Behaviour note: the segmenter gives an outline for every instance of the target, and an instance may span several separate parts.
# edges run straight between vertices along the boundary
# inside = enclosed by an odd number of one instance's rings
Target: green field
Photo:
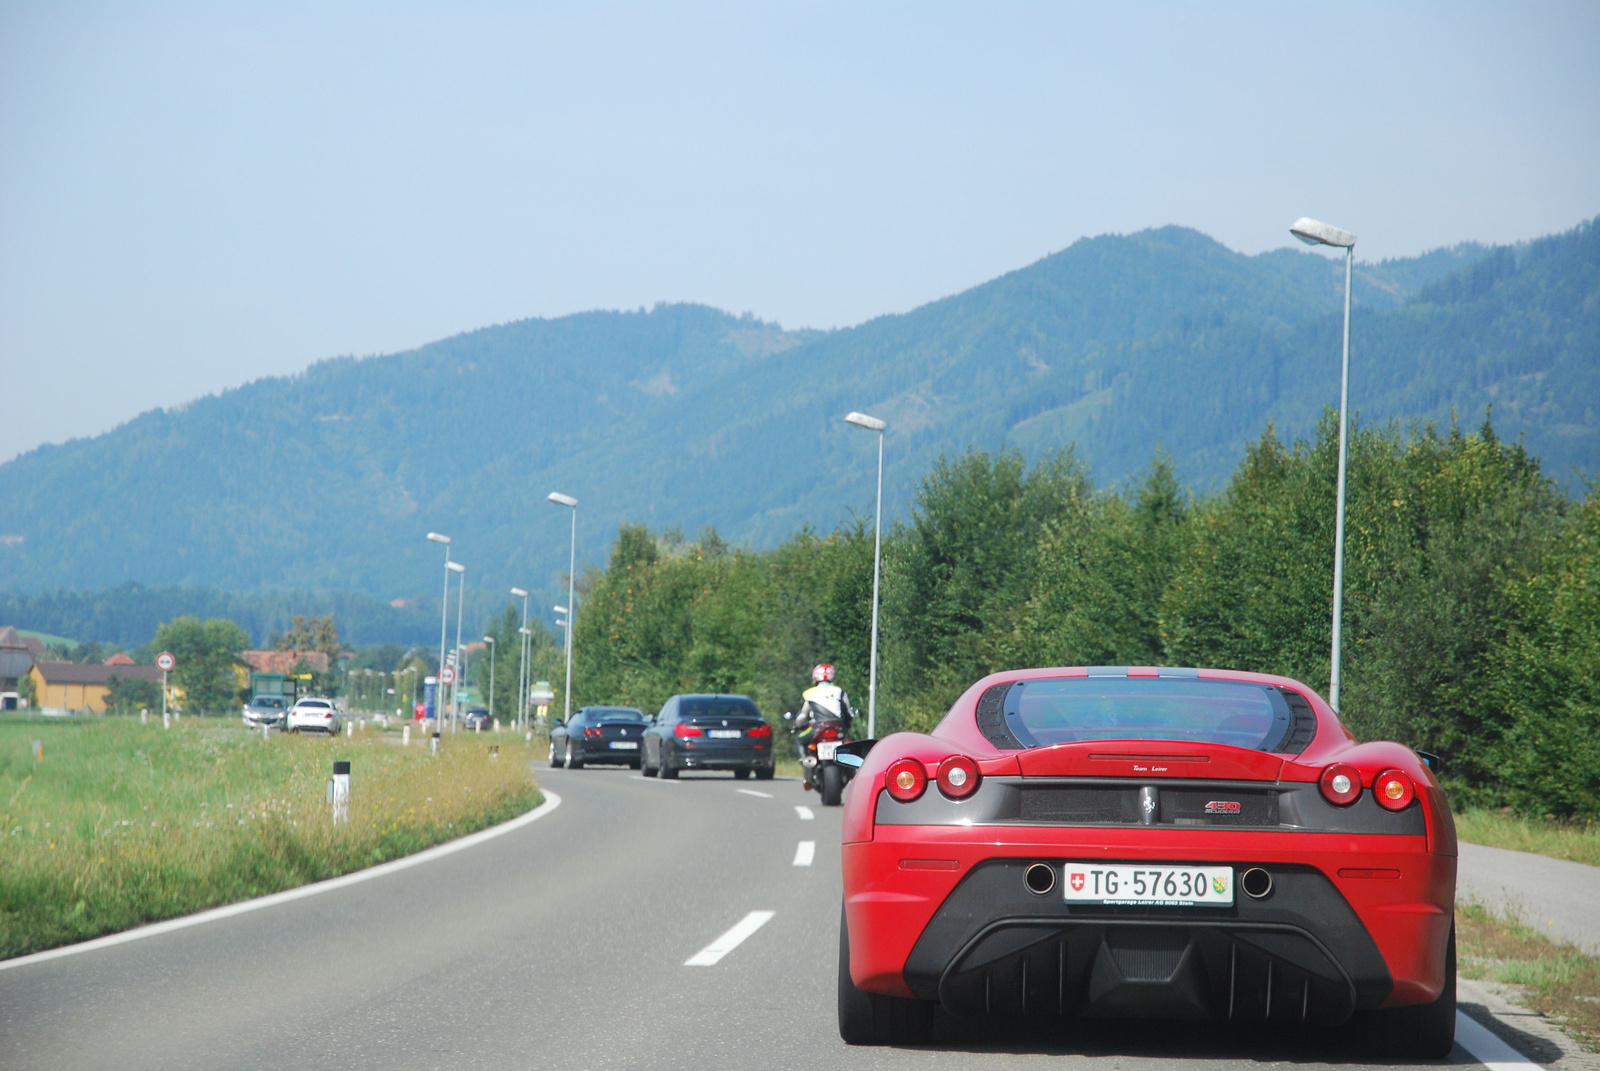
[[[533,752],[512,734],[471,734],[449,739],[437,759],[420,743],[401,748],[396,735],[366,731],[336,739],[245,732],[236,722],[189,718],[170,731],[132,718],[48,718],[4,715],[0,728],[0,958],[15,956],[315,881],[392,859],[512,817],[536,805],[540,798],[527,766]],[[335,827],[325,796],[334,758],[352,761],[351,821]],[[34,741],[42,745],[42,762],[35,757]]]

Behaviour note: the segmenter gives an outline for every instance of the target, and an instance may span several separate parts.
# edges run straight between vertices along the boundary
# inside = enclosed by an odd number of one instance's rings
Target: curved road
[[[835,1033],[834,999],[840,883],[837,809],[824,809],[794,781],[739,781],[710,776],[663,783],[620,769],[539,770],[540,779],[563,803],[537,821],[465,850],[365,881],[139,940],[0,970],[0,1068],[367,1069],[687,1067],[1002,1068],[1091,1064],[1122,1068],[1244,1068],[1275,1059],[1322,1067],[1326,1056],[1363,1063],[1358,1053],[1338,1055],[1337,1038],[1254,1041],[1184,1024],[1099,1023],[1062,1037],[983,1039],[942,1031],[934,1050],[848,1049]],[[1477,1066],[1458,1044],[1455,1062]]]

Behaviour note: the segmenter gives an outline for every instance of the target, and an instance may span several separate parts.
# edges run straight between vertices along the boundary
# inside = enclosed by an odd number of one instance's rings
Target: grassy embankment
[[[353,739],[250,734],[231,722],[187,718],[171,731],[130,718],[43,719],[8,715],[0,719],[0,958],[15,956],[324,879],[404,855],[523,813],[541,800],[526,764],[534,752],[511,734],[464,735],[449,741],[436,759],[420,741],[405,749],[378,732],[358,732]],[[335,757],[352,761],[351,821],[334,827],[325,791]],[[34,760],[35,740],[43,744],[43,762]]]
[[[1543,818],[1523,818],[1497,810],[1467,809],[1455,815],[1459,839],[1477,844],[1536,853],[1600,867],[1600,822],[1591,819],[1565,821]]]
[[[1500,915],[1475,902],[1458,904],[1456,915],[1460,973],[1465,977],[1508,983],[1519,987],[1518,1002],[1552,1018],[1583,1047],[1592,1051],[1600,1050],[1600,957],[1588,956],[1570,946],[1554,943],[1537,931],[1522,924],[1515,916]]]

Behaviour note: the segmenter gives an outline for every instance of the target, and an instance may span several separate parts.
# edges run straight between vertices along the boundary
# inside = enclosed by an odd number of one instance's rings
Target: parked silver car
[[[288,702],[283,695],[261,695],[253,698],[243,709],[243,720],[246,728],[259,728],[265,726],[281,729],[285,728],[288,711]]]

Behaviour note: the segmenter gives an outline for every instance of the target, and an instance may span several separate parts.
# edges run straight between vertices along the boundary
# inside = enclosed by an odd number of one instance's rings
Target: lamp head
[[[1340,248],[1351,248],[1356,244],[1357,236],[1340,228],[1303,216],[1292,224],[1290,230],[1295,237],[1309,245],[1323,245]]]
[[[513,596],[526,598],[528,596],[528,592],[522,589],[513,586],[510,590],[510,592]]]
[[[845,416],[846,422],[870,431],[882,432],[886,427],[886,421],[863,413],[853,411]]]
[[[447,545],[451,543],[451,537],[435,532],[428,532],[426,538],[430,541]]]
[[[564,614],[569,612],[566,606],[557,605],[552,607],[553,611],[557,613]]]
[[[484,642],[491,645],[496,642],[494,637],[489,635],[484,635]]]
[[[546,496],[549,502],[564,506],[574,507],[578,504],[578,500],[574,497],[557,492],[552,492]]]
[[[466,566],[458,561],[452,561],[447,564],[448,569],[457,573],[464,573]]]

